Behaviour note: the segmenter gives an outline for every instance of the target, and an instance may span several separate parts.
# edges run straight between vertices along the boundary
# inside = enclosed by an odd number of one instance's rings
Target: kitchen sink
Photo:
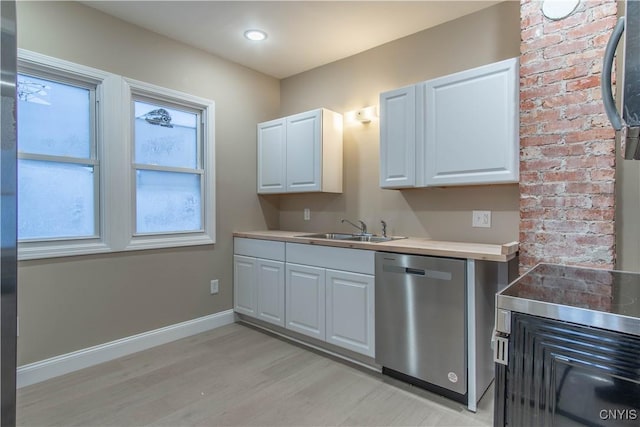
[[[317,233],[315,234],[300,235],[296,237],[312,238],[332,240],[353,241],[376,243],[386,242],[399,239],[403,239],[406,237],[387,237],[368,234],[364,235],[343,233]]]
[[[343,233],[318,233],[316,234],[301,235],[296,237],[312,238],[316,238],[334,240],[347,240],[353,238],[354,236],[353,234]]]
[[[343,240],[377,243],[385,242],[402,239],[406,237],[388,237],[373,235],[355,235],[351,237]]]

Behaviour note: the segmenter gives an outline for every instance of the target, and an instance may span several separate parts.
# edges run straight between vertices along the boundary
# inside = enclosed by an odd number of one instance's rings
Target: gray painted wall
[[[364,218],[377,233],[378,218],[387,219],[392,233],[455,240],[498,242],[518,239],[518,186],[512,185],[406,190],[379,190],[378,185],[378,124],[345,123],[345,192],[341,195],[308,195],[256,196],[255,123],[322,106],[342,113],[377,103],[379,92],[467,68],[519,55],[519,2],[507,2],[337,62],[280,81],[110,17],[78,3],[48,2],[20,2],[18,6],[19,47],[215,100],[216,104],[217,244],[212,246],[144,251],[19,262],[19,301],[20,333],[18,351],[20,365],[232,308],[232,231],[264,229],[336,230],[339,217]],[[487,230],[470,228],[472,209],[493,209],[494,228]],[[220,278],[220,295],[209,296],[209,279]],[[312,221],[302,222],[302,208],[312,208]]]
[[[280,225],[282,229],[301,231],[353,231],[349,226],[340,224],[340,218],[363,219],[373,232],[380,232],[380,218],[388,221],[390,233],[436,239],[488,243],[503,243],[518,240],[519,224],[519,192],[517,184],[399,190],[383,190],[379,188],[379,120],[366,124],[345,120],[344,133],[344,195],[287,195],[280,198]],[[379,93],[385,91],[520,55],[520,2],[504,2],[495,6],[350,57],[283,80],[281,84],[282,113],[286,115],[322,106],[343,113],[378,104]],[[492,210],[492,227],[488,229],[471,227],[472,210]],[[311,208],[311,221],[303,221],[303,208]]]
[[[277,205],[258,200],[255,188],[256,154],[256,123],[276,116],[279,108],[279,81],[129,24],[77,3],[55,2],[18,2],[18,47],[214,100],[216,109],[217,243],[209,246],[19,262],[19,301],[20,335],[18,339],[18,364],[21,365],[232,308],[232,230],[278,228]],[[220,279],[220,294],[209,295],[209,280]]]

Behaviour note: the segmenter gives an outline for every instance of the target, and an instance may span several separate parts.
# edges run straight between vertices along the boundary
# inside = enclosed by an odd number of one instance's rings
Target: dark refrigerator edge
[[[17,186],[16,139],[16,74],[17,60],[16,23],[16,1],[2,1],[0,3],[1,24],[0,29],[0,57],[1,85],[0,126],[1,138],[0,161],[0,188],[1,192],[0,209],[0,273],[1,277],[0,296],[0,383],[0,395],[1,405],[0,422],[2,426],[12,426],[16,424],[16,394],[17,286],[17,213],[16,190]]]

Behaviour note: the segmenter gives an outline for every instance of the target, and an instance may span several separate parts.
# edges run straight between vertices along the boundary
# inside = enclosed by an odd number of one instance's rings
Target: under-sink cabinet
[[[286,272],[286,328],[368,356],[374,357],[374,276],[337,270],[287,263]]]
[[[284,304],[285,300],[285,246],[283,242],[268,241],[252,239],[234,238],[234,311],[249,316],[280,326],[284,326],[285,322]]]
[[[325,269],[311,266],[287,263],[285,284],[286,328],[324,341],[325,337]]]
[[[315,192],[342,193],[343,123],[342,115],[327,109],[321,108],[257,124],[257,192],[261,194]]]
[[[422,82],[380,94],[380,187],[385,188],[401,188],[439,186],[515,183],[519,180],[518,58],[512,58]]]
[[[280,242],[274,242],[236,237],[234,247],[234,310],[238,313],[283,327],[287,330],[373,358],[375,350],[374,297],[374,276],[375,266],[374,251]],[[277,243],[269,251],[264,243]],[[269,260],[264,257],[278,258]]]
[[[287,260],[286,271],[286,328],[330,343],[363,354],[373,357],[375,349],[374,336],[374,291],[375,255],[373,251],[322,246],[291,243],[286,243]]]

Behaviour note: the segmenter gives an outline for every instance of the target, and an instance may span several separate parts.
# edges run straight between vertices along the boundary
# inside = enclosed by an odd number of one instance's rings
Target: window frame
[[[18,146],[17,159],[45,162],[70,165],[85,165],[93,168],[93,181],[94,199],[93,203],[94,217],[93,235],[89,236],[70,236],[39,238],[19,239],[21,243],[52,241],[63,242],[63,241],[92,240],[99,239],[101,234],[100,229],[101,220],[100,203],[101,186],[100,173],[100,160],[97,154],[98,142],[97,121],[99,99],[97,95],[98,83],[89,82],[86,78],[70,78],[66,75],[61,77],[58,73],[52,73],[48,71],[34,70],[22,70],[17,73],[51,81],[55,83],[89,90],[89,130],[90,134],[89,157],[85,158],[70,156],[54,155],[20,151]]]
[[[90,158],[86,160],[69,156],[58,156],[28,153],[18,153],[18,159],[48,161],[55,161],[61,163],[71,163],[92,165],[94,169],[94,236],[33,239],[26,239],[18,241],[18,256],[20,260],[67,256],[106,252],[110,250],[104,239],[104,223],[105,219],[104,202],[105,192],[102,165],[103,161],[102,148],[104,139],[103,126],[105,118],[101,108],[104,98],[105,83],[112,77],[109,73],[21,49],[18,49],[18,74],[25,74],[66,84],[93,89],[93,99],[90,105],[91,110],[90,117],[92,127],[93,139],[91,146]]]
[[[62,79],[96,85],[95,144],[95,156],[98,166],[94,171],[99,192],[96,197],[98,222],[95,226],[99,236],[83,238],[22,241],[18,243],[18,260],[25,260],[139,250],[214,244],[216,240],[215,117],[215,103],[207,99],[128,78],[22,49],[18,49],[18,72],[51,79],[58,76]],[[135,225],[135,186],[133,160],[134,141],[133,136],[133,96],[142,96],[151,100],[190,107],[201,111],[200,130],[202,136],[201,157],[203,172],[201,190],[202,196],[201,201],[203,229],[199,231],[134,235]]]
[[[124,77],[124,104],[128,106],[124,110],[128,126],[128,135],[131,142],[128,149],[129,161],[129,182],[127,188],[131,188],[130,209],[130,239],[125,249],[148,249],[209,244],[215,243],[215,226],[216,222],[215,201],[215,131],[214,127],[215,105],[213,101],[192,95]],[[172,105],[200,112],[198,128],[201,136],[198,149],[199,165],[203,170],[201,181],[201,189],[202,231],[169,232],[163,233],[135,233],[136,208],[135,199],[136,192],[134,175],[136,168],[134,153],[135,148],[134,133],[134,100],[141,100],[167,105],[170,109]]]

